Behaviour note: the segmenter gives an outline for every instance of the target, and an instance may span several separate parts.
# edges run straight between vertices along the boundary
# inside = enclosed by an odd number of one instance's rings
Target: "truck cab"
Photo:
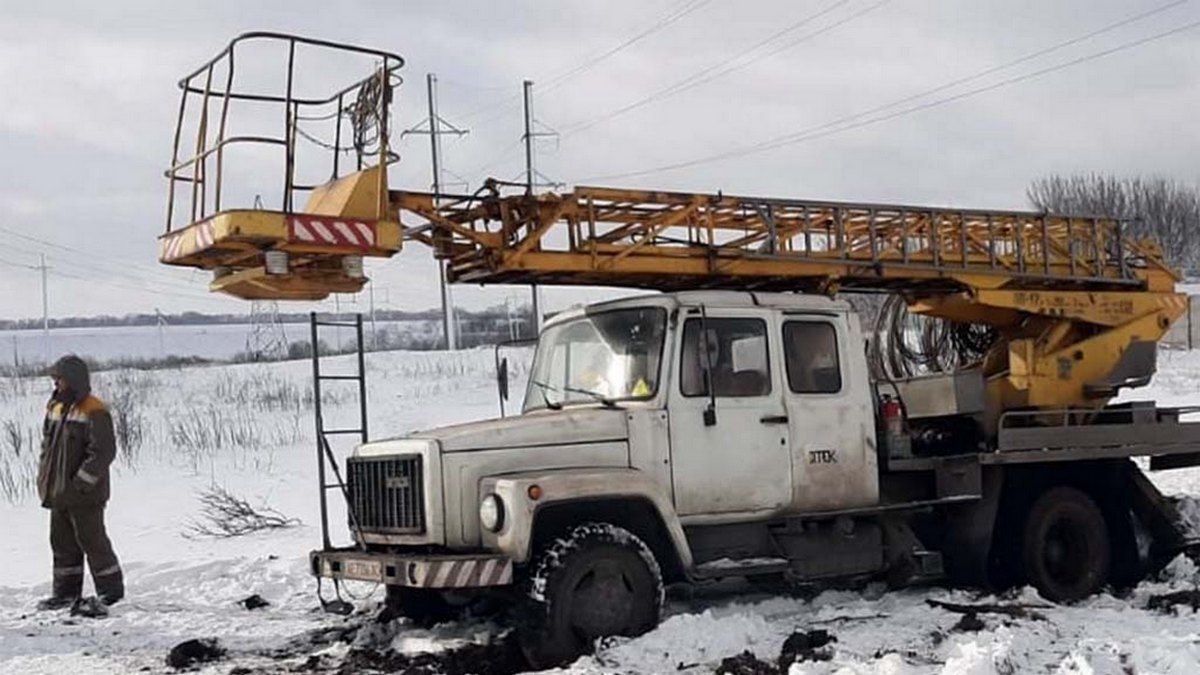
[[[745,522],[810,511],[874,505],[879,497],[873,396],[864,357],[864,342],[858,319],[848,304],[823,297],[714,291],[659,294],[605,303],[563,312],[547,323],[539,339],[520,415],[450,426],[360,446],[350,461],[348,474],[358,523],[354,535],[368,544],[495,550],[520,563],[530,556],[521,503],[500,504],[508,521],[494,531],[480,524],[479,505],[490,487],[530,472],[547,474],[546,483],[563,481],[584,468],[616,496],[632,490],[618,475],[637,473],[638,492],[681,526]],[[400,508],[376,509],[370,503],[399,495]],[[387,477],[402,472],[409,482]]]

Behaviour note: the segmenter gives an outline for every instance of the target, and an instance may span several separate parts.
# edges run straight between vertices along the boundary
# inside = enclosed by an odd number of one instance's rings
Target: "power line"
[[[818,139],[835,134],[876,124],[903,116],[937,107],[1039,77],[1044,75],[1133,48],[1192,29],[1200,25],[1199,20],[1175,28],[1092,53],[1061,63],[943,98],[912,106],[884,115],[874,117],[850,124],[845,123],[870,114],[870,110],[854,114],[814,127],[774,137],[748,146],[691,160],[679,162],[643,170],[586,177],[579,181],[612,180],[641,176],[684,168],[754,154],[785,146]],[[922,98],[932,92],[946,89],[947,84],[871,110],[878,111],[893,107],[898,103]],[[1120,24],[1128,23],[1141,17],[1134,17]],[[988,69],[993,72],[1007,66]],[[1074,38],[1071,42],[1077,42],[1082,38]],[[1024,57],[1018,61],[1028,60]]]
[[[0,264],[7,265],[11,267],[20,268],[31,270],[36,270],[40,268],[37,266],[19,263],[4,258],[0,258]]]
[[[95,252],[89,252],[35,237],[14,229],[0,225],[0,231],[4,232],[22,239],[61,250],[91,257],[95,255]]]
[[[586,59],[583,63],[547,79],[546,90],[560,86],[568,79],[588,70],[652,34],[661,30],[708,4],[712,0],[686,0],[681,4],[677,3],[661,18],[647,28],[597,56]],[[483,126],[500,117],[508,110],[520,104],[523,95],[517,94],[505,98],[500,104],[483,106],[461,116],[465,120],[489,111],[494,113],[474,123],[477,128]]]
[[[165,271],[157,267],[145,265],[144,263],[124,263],[112,262],[102,259],[97,259],[94,252],[89,252],[35,237],[0,225],[0,230],[22,239],[41,245],[82,256],[97,263],[121,268],[121,273],[127,274],[127,270],[134,267],[174,280],[175,278]],[[162,283],[156,279],[154,283]]]
[[[88,262],[68,259],[59,254],[44,254],[65,264],[92,270],[110,276],[119,276],[141,284],[151,284],[179,289],[194,297],[209,297],[194,293],[195,288],[182,282],[165,270],[150,266],[118,263],[106,261],[84,251],[24,234],[6,227],[0,226],[0,230],[32,242],[87,258]],[[35,255],[42,255],[43,251],[35,251],[25,247],[15,246],[10,243],[9,248]],[[135,269],[142,270],[142,274],[151,273],[159,275],[156,279],[135,274]],[[107,265],[115,269],[106,269],[98,265]]]
[[[178,289],[182,292],[193,297],[202,297],[201,294],[194,293],[194,287],[173,280],[170,282],[159,279],[154,279],[138,276],[131,272],[115,271],[99,267],[94,264],[66,258],[57,254],[44,254],[53,259],[63,264],[88,270],[111,277],[121,277],[143,285],[150,284],[160,287],[168,287]],[[34,255],[39,255],[43,253],[20,247],[13,247],[10,243],[8,247]]]
[[[517,138],[489,160],[480,165],[475,169],[467,173],[468,176],[476,176],[507,158],[512,151],[522,146],[524,139],[520,137]]]
[[[101,278],[84,276],[52,269],[49,273],[59,277],[92,283],[97,283],[120,289],[144,293],[150,293],[178,299],[181,295],[175,292],[165,291],[150,288],[133,286],[119,282]],[[189,299],[199,299],[214,302],[224,302],[215,296],[193,295]]]
[[[678,10],[668,14],[647,28],[592,59],[588,60],[572,69],[546,81],[542,86],[543,93],[550,91],[560,86],[570,78],[594,67],[600,63],[649,36],[710,3],[712,0],[687,0]]]
[[[443,84],[462,89],[484,92],[508,91],[510,87],[506,85],[482,86],[443,77],[439,77],[439,81]]]
[[[801,28],[847,4],[850,0],[838,0],[828,6],[795,22],[728,59],[723,59],[672,84],[635,101],[590,120],[569,125],[564,132],[564,136],[573,135],[647,105],[710,82],[833,30],[887,4],[891,0],[880,0],[827,25],[739,63],[738,61],[784,36]]]
[[[109,277],[119,276],[142,285],[137,287],[126,284],[117,285],[124,289],[168,295],[176,298],[184,296],[191,298],[207,300],[213,300],[212,296],[196,293],[193,287],[178,283],[168,283],[164,281],[136,276],[131,273],[116,272],[98,267],[93,264],[69,259],[56,254],[49,254],[9,244],[8,248],[33,255],[44,255],[67,266],[90,270]],[[68,278],[93,281],[114,285],[102,277],[84,277],[56,271],[51,273]],[[167,287],[177,288],[181,290],[168,293],[160,289]],[[25,266],[31,269],[41,269],[37,266]],[[159,288],[153,288],[147,285],[152,284]]]
[[[648,37],[709,4],[712,0],[684,0],[684,2],[675,4],[666,14],[645,29],[624,40],[613,47],[596,56],[588,58],[576,66],[550,78],[545,85],[546,91],[560,87],[571,78],[594,67]],[[482,106],[463,115],[462,119],[468,119],[489,111],[493,114],[477,121],[474,125],[477,129],[503,117],[509,111],[519,106],[523,98],[521,94],[514,94],[503,99],[500,103]],[[519,140],[507,146],[494,157],[466,175],[474,176],[502,161],[521,144]]]

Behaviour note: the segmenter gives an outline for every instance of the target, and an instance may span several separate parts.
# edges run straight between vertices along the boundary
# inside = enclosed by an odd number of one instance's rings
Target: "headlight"
[[[499,496],[495,494],[488,494],[481,500],[479,508],[479,515],[482,526],[492,532],[498,532],[503,527],[504,521],[504,510],[503,503]]]

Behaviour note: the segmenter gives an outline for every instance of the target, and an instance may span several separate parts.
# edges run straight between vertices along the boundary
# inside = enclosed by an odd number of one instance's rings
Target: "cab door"
[[[783,395],[787,411],[793,466],[794,506],[799,513],[874,505],[878,500],[878,478],[877,459],[872,441],[874,418],[862,345],[850,344],[850,335],[859,335],[844,313],[784,313],[781,317],[779,335],[782,347],[785,384]]]
[[[682,326],[676,333],[675,368],[677,375],[671,385],[668,401],[673,485],[677,512],[682,516],[765,513],[783,510],[792,501],[792,461],[780,370],[776,365],[780,357],[775,312],[759,309],[702,310],[695,308],[682,311]]]

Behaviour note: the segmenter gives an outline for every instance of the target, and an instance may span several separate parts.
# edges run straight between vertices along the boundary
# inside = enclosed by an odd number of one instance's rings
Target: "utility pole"
[[[440,117],[437,106],[436,75],[428,72],[427,82],[428,119],[401,134],[429,134],[431,142],[432,190],[434,194],[435,207],[439,202],[444,185],[442,160],[441,137],[447,134],[458,136],[465,135],[469,130],[459,128]],[[438,261],[444,342],[447,350],[457,349],[457,322],[455,321],[453,299],[447,276],[447,262]]]
[[[41,274],[43,318],[43,360],[49,364],[49,334],[48,311],[48,295],[47,274],[48,268],[46,263],[45,254],[40,254],[40,264],[37,269],[39,269]]]
[[[526,165],[526,195],[532,195],[535,182],[536,169],[534,165],[533,124],[532,92],[533,82],[526,79],[523,83],[524,118],[524,130],[523,139],[525,147]]]
[[[523,139],[525,147],[526,168],[525,173],[526,194],[532,197],[535,186],[556,187],[561,184],[548,179],[536,169],[536,163],[535,140],[539,137],[558,137],[558,132],[548,129],[541,131],[536,130],[538,125],[533,112],[533,82],[526,79],[523,83],[524,117],[524,130]],[[542,325],[542,315],[540,307],[540,287],[534,282],[531,286],[531,298],[535,337],[540,332]]]
[[[164,326],[167,324],[164,316],[157,306],[155,310],[159,350],[159,358],[164,359],[166,355],[165,351]]]

